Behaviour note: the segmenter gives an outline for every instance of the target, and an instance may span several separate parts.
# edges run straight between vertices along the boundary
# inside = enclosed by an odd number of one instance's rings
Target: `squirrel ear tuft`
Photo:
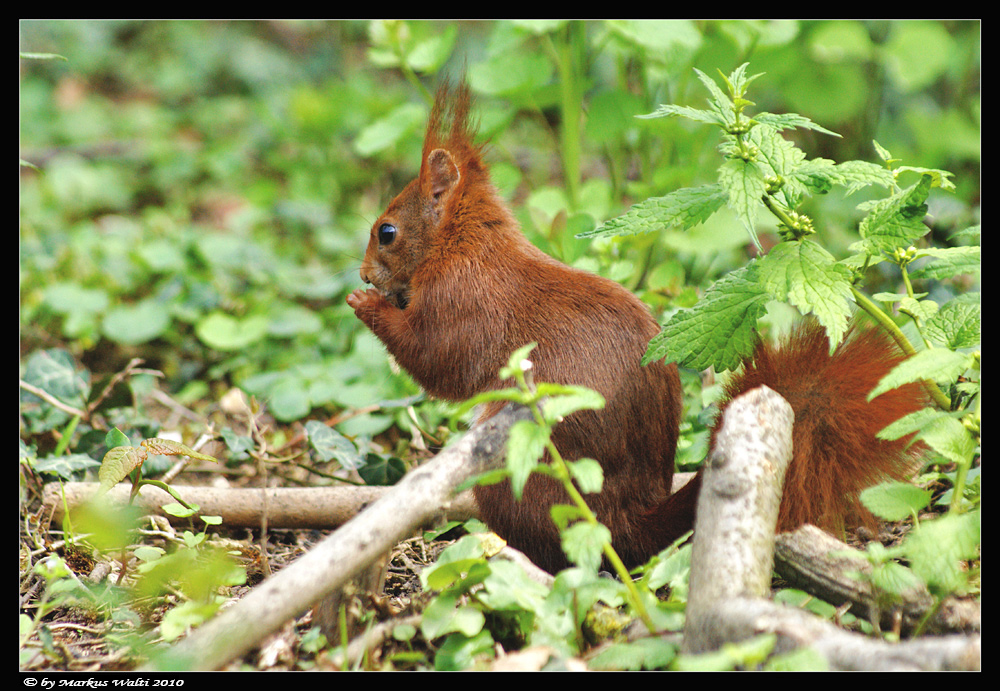
[[[460,172],[457,165],[449,152],[440,148],[432,151],[428,154],[421,177],[425,193],[432,198],[436,207],[441,209],[460,179]]]

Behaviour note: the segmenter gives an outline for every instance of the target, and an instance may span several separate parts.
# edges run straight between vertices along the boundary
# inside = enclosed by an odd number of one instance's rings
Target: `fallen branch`
[[[772,603],[767,599],[774,554],[774,532],[785,468],[790,460],[792,413],[786,402],[775,392],[763,386],[735,399],[728,409],[716,445],[706,462],[693,544],[689,596],[684,633],[684,650],[690,653],[711,652],[726,643],[743,640],[766,632],[777,635],[775,653],[808,646],[822,657],[831,670],[933,670],[980,669],[981,643],[979,635],[918,638],[894,644],[848,632],[802,611]]]
[[[873,571],[871,564],[859,551],[812,525],[805,525],[795,531],[776,536],[775,570],[790,586],[798,588],[836,606],[849,605],[848,610],[857,616],[880,625],[883,630],[890,630],[905,635],[912,634],[922,622],[924,632],[932,634],[979,631],[981,627],[981,609],[979,603],[951,597],[938,604],[924,585],[903,593],[898,602],[885,602],[864,577]]]
[[[173,484],[173,488],[189,503],[198,505],[200,515],[222,516],[222,525],[228,528],[255,528],[260,526],[266,508],[269,529],[310,529],[329,530],[336,529],[392,491],[394,487],[356,486],[301,488],[219,488]],[[61,521],[66,509],[72,511],[93,497],[99,484],[77,482],[61,485],[49,482],[44,489],[44,503],[52,508],[54,521]],[[464,520],[479,515],[471,490],[454,497],[437,515],[428,516],[428,524],[442,517],[450,520]],[[162,506],[176,501],[170,495],[154,487],[148,486],[141,489],[135,504],[146,512],[165,515],[167,519],[179,524],[187,524],[189,519],[162,514]],[[130,484],[118,484],[106,494],[113,501],[124,503],[128,501]]]
[[[354,574],[371,564],[379,556],[410,535],[413,529],[450,502],[456,487],[487,470],[499,467],[503,462],[501,454],[509,428],[513,423],[530,417],[528,409],[507,407],[488,421],[474,428],[426,464],[409,472],[392,490],[293,563],[251,590],[244,598],[198,629],[162,656],[151,661],[151,668],[204,670],[217,669],[253,648],[288,621],[340,587]]]

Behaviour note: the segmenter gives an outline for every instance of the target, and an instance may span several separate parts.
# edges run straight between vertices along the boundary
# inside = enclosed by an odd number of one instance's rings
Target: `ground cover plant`
[[[681,361],[688,399],[678,463],[688,470],[704,459],[710,386],[703,389],[699,370],[730,368],[752,328],[778,329],[789,317],[784,301],[838,329],[847,298],[879,313],[925,356],[886,385],[931,377],[948,403],[887,434],[920,430],[937,455],[916,483],[918,492],[888,488],[870,497],[886,520],[919,528],[904,541],[868,543],[867,552],[886,591],[917,577],[938,595],[978,593],[979,285],[979,26],[971,22],[402,22],[22,22],[20,72],[20,665],[23,670],[131,669],[213,615],[220,605],[299,554],[318,537],[311,531],[237,530],[195,513],[184,528],[136,517],[93,517],[93,523],[51,521],[42,487],[99,478],[101,463],[117,448],[146,449],[141,476],[172,484],[274,485],[391,484],[459,432],[452,409],[424,397],[343,304],[354,287],[370,222],[414,172],[435,80],[465,72],[475,95],[495,177],[531,240],[555,257],[620,280],[648,303],[666,329],[650,355]],[[345,619],[342,633],[401,616],[384,646],[346,663],[340,646],[302,619],[283,652],[265,651],[239,663],[251,668],[466,668],[491,664],[497,650],[545,643],[557,665],[587,657],[592,668],[684,667],[671,645],[604,643],[632,617],[637,597],[596,576],[591,556],[544,591],[507,566],[488,566],[473,526],[444,526],[401,547],[392,557],[386,591]],[[685,597],[685,551],[663,555],[641,575],[639,597],[658,626],[678,629]],[[765,640],[704,663],[721,667],[756,665]],[[183,462],[140,442],[161,438],[217,460]]]

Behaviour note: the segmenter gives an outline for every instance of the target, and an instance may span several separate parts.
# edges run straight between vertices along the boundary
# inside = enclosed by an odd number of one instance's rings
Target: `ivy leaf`
[[[335,460],[343,467],[347,469],[356,469],[366,464],[352,442],[337,431],[320,421],[316,420],[311,420],[306,423],[306,430],[310,443],[319,455],[320,459],[324,462]]]

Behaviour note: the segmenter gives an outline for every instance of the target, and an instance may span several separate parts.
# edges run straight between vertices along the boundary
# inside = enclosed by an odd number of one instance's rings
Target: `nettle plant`
[[[726,90],[699,70],[697,75],[710,92],[708,109],[666,104],[644,118],[684,117],[720,128],[722,160],[715,183],[679,190],[643,202],[581,237],[605,237],[658,231],[669,227],[690,229],[726,206],[735,213],[758,248],[758,216],[767,212],[777,219],[780,241],[763,256],[717,280],[694,307],[674,313],[648,347],[645,362],[663,358],[696,370],[733,370],[753,351],[758,323],[773,300],[814,316],[826,329],[833,349],[841,340],[856,309],[863,311],[883,327],[910,358],[891,371],[868,396],[911,382],[923,382],[936,405],[906,416],[879,433],[890,440],[912,434],[955,470],[941,473],[954,488],[943,497],[950,511],[934,528],[934,542],[949,545],[949,566],[935,556],[918,530],[893,556],[907,556],[933,590],[960,592],[968,581],[955,573],[958,561],[979,556],[979,472],[971,467],[979,452],[980,426],[981,297],[978,291],[957,295],[942,304],[913,289],[913,279],[939,280],[980,273],[979,225],[962,230],[952,238],[970,245],[941,248],[915,246],[931,231],[924,221],[931,189],[955,190],[948,171],[901,165],[885,148],[873,142],[881,163],[811,159],[781,132],[797,127],[840,136],[797,114],[748,113],[747,87],[760,75],[747,76],[745,63],[723,79]],[[817,223],[799,209],[808,196],[830,192],[836,186],[850,194],[866,187],[881,188],[886,195],[857,205],[864,215],[858,227],[860,239],[848,247],[849,255],[838,259],[817,241]],[[900,486],[872,490],[861,497],[876,514],[891,520],[914,516],[931,502],[931,495]],[[897,266],[905,292],[867,295],[859,288],[868,269],[885,261]],[[893,314],[910,323],[917,346],[901,330]]]

